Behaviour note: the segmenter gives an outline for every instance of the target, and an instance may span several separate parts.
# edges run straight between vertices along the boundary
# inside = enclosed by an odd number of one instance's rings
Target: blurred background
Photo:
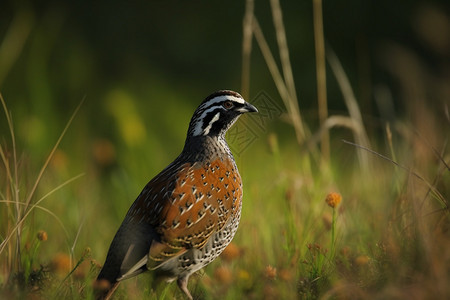
[[[56,134],[80,100],[86,98],[81,118],[86,118],[92,136],[110,134],[114,127],[104,124],[113,114],[111,104],[118,92],[127,95],[144,121],[146,128],[185,116],[177,126],[156,126],[169,131],[186,131],[182,127],[197,104],[212,91],[226,88],[240,90],[242,63],[242,30],[245,2],[222,3],[217,1],[135,1],[131,3],[118,1],[3,1],[0,13],[0,32],[2,37],[0,83],[3,96],[19,120],[30,118],[29,122],[37,122],[32,139],[46,139],[49,134]],[[376,118],[380,113],[380,103],[376,103],[376,93],[382,91],[392,93],[392,112],[399,116],[404,116],[401,100],[396,94],[401,81],[392,69],[403,62],[408,68],[408,59],[417,59],[426,71],[440,78],[448,76],[449,49],[448,2],[443,1],[405,1],[394,4],[389,1],[335,1],[323,5],[324,32],[327,44],[334,50],[344,66],[360,103],[362,112]],[[312,10],[312,1],[282,1],[282,8],[292,66],[301,108],[309,113],[304,116],[314,122],[316,107],[315,61]],[[250,98],[263,89],[276,101],[279,95],[257,45],[252,50]],[[277,50],[269,1],[255,2],[255,13],[272,49]],[[330,110],[344,110],[342,95],[329,71],[328,92]],[[438,105],[436,99],[429,99],[429,105]],[[21,134],[28,130],[17,128]]]
[[[243,90],[248,101],[256,103],[261,92],[278,114],[266,116],[262,129],[245,118],[236,125],[253,127],[254,138],[240,150],[241,145],[231,143],[239,153],[236,157],[249,191],[248,207],[244,205],[243,226],[255,230],[275,204],[268,204],[255,212],[251,203],[267,203],[260,186],[283,173],[275,185],[275,197],[321,203],[319,208],[290,203],[299,209],[301,222],[295,219],[291,225],[302,227],[294,235],[310,229],[316,217],[302,223],[305,215],[315,213],[320,220],[324,208],[322,200],[329,190],[347,190],[348,210],[354,204],[363,221],[374,210],[381,213],[389,199],[401,199],[402,184],[387,187],[381,182],[373,187],[377,191],[386,187],[386,193],[398,192],[381,203],[357,204],[365,192],[353,191],[360,167],[355,155],[357,149],[341,142],[341,139],[353,140],[353,132],[343,127],[330,130],[331,153],[325,169],[315,148],[320,125],[318,114],[313,7],[313,1],[280,1],[299,109],[307,131],[305,144],[299,143],[294,126],[258,43],[253,39],[249,60],[243,60],[243,27],[246,1],[27,1],[5,0],[0,5],[0,92],[13,119],[22,194],[27,196],[50,152],[77,106],[82,103],[37,188],[37,199],[71,178],[83,175],[54,193],[41,204],[53,214],[40,210],[30,215],[24,236],[34,236],[39,229],[49,233],[49,245],[35,261],[57,265],[56,253],[69,253],[72,267],[88,246],[93,258],[101,264],[109,244],[127,209],[145,184],[174,158],[182,149],[189,120],[198,104],[209,94],[220,89]],[[448,159],[450,84],[450,5],[448,1],[351,1],[323,2],[323,27],[326,47],[333,50],[340,62],[351,86],[373,149],[420,171],[444,175],[442,195],[449,192],[448,172],[439,173],[440,160]],[[254,1],[254,13],[277,64],[281,66],[270,1]],[[291,261],[276,260],[285,252],[269,249],[259,257],[292,272],[291,284],[306,275],[291,262],[303,258],[306,240],[289,250]],[[349,115],[341,86],[327,63],[327,99],[329,115]],[[3,112],[0,118],[0,143],[8,154],[13,151],[8,123]],[[289,242],[272,239],[284,230],[271,228],[260,242],[270,247]],[[373,176],[378,178],[391,173],[393,166],[376,159],[373,164],[386,168]],[[246,262],[250,270],[270,273],[265,264]],[[365,242],[357,241],[356,252],[373,257],[368,249]],[[250,63],[247,86],[243,87],[243,63]],[[248,248],[252,244],[238,233],[237,243]],[[274,227],[285,228],[282,209]],[[342,244],[352,244],[346,240],[354,230],[341,234]],[[2,237],[11,225],[3,221]],[[310,234],[321,242],[323,232]],[[429,183],[442,178],[424,176]],[[3,173],[0,178],[5,181],[7,176]],[[309,158],[305,168],[305,155]],[[368,225],[367,233],[374,229]]]

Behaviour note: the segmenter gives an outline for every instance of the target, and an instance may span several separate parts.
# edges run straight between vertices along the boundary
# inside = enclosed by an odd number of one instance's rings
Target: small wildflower
[[[231,283],[233,279],[233,275],[231,271],[228,267],[224,266],[221,266],[216,269],[214,273],[214,276],[216,280],[224,284],[229,284]]]
[[[41,230],[37,233],[37,237],[39,241],[47,241],[48,237],[47,232],[43,230]]]
[[[277,274],[277,269],[274,267],[270,265],[267,265],[264,271],[264,276],[269,279],[274,280],[276,278]]]
[[[327,195],[325,200],[328,205],[333,208],[335,208],[338,206],[342,199],[342,197],[339,193],[333,192]]]
[[[90,247],[86,247],[82,254],[82,256],[83,258],[88,257],[90,257],[91,253],[91,251]]]
[[[368,256],[364,255],[361,255],[355,258],[355,263],[359,266],[363,266],[367,264],[369,262],[370,258]]]
[[[115,163],[116,157],[116,151],[114,146],[112,142],[106,139],[99,139],[93,143],[92,147],[92,151],[93,157],[96,163],[102,167],[106,167],[111,165]]]
[[[225,248],[220,257],[226,261],[230,262],[239,257],[241,253],[241,249],[232,242]]]
[[[102,265],[97,261],[93,259],[91,260],[90,261],[91,267],[92,267],[99,270],[102,268]]]
[[[279,273],[279,278],[284,281],[288,282],[292,281],[293,277],[293,276],[292,272],[288,269],[281,269]]]
[[[62,275],[66,274],[70,271],[71,267],[71,262],[70,258],[67,254],[61,253],[57,253],[52,260],[51,265],[52,270],[56,272],[57,274]]]
[[[95,280],[93,284],[94,290],[99,291],[106,291],[110,289],[111,288],[111,284],[108,280],[104,279],[100,279],[102,280]]]
[[[245,270],[241,270],[243,269],[239,270],[238,274],[238,278],[241,280],[245,281],[250,280],[250,274]]]

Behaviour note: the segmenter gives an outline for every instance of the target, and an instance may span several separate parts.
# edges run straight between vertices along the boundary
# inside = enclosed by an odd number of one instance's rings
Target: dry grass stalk
[[[271,0],[272,15],[278,44],[278,49],[284,76],[284,81],[287,88],[289,97],[282,99],[288,109],[289,114],[294,126],[299,144],[303,144],[305,139],[305,132],[298,103],[298,100],[289,56],[289,52],[286,37],[285,29],[283,24],[282,13],[279,0]]]
[[[254,14],[254,0],[246,0],[246,9],[243,21],[243,27],[242,60],[242,70],[241,93],[244,98],[247,99],[249,98],[250,81],[250,66],[253,34],[252,33],[252,26]]]
[[[278,0],[271,0],[271,4],[274,24],[276,33],[283,74],[283,77],[280,71],[269,47],[259,24],[254,14],[254,0],[246,0],[246,11],[243,22],[243,48],[242,93],[244,97],[248,97],[249,91],[250,65],[250,59],[252,47],[252,38],[254,34],[257,43],[262,53],[275,84],[285,106],[296,133],[296,137],[299,144],[303,144],[305,140],[305,130],[300,113],[289,55],[284,25],[283,25],[281,8]]]
[[[357,143],[365,147],[370,148],[370,143],[366,133],[362,117],[356,98],[354,94],[349,80],[337,56],[331,49],[327,49],[326,53],[328,61],[339,85],[344,98],[345,103],[347,107],[350,117],[354,122],[357,129],[353,131]],[[369,162],[369,158],[366,152],[362,151],[358,151],[358,157],[363,170],[365,174],[368,174],[369,168],[370,166]]]
[[[282,77],[274,58],[266,41],[260,26],[256,18],[254,18],[253,23],[253,33],[263,55],[265,60],[273,79],[275,84],[288,112],[290,119],[292,122],[296,133],[296,137],[299,144],[303,144],[305,139],[305,132],[300,113],[298,106],[298,102],[293,99]]]
[[[0,254],[8,248],[5,265],[8,267],[2,271],[9,275],[13,269],[17,272],[22,272],[21,244],[22,240],[22,230],[25,222],[32,211],[36,208],[44,211],[55,217],[62,226],[67,236],[67,231],[59,218],[49,210],[41,206],[40,203],[54,193],[66,185],[82,176],[83,174],[73,177],[53,189],[33,203],[32,200],[34,199],[37,188],[50,162],[62,139],[65,135],[79,109],[83,103],[84,99],[79,104],[70,118],[65,127],[51,151],[39,173],[30,192],[23,198],[20,194],[19,170],[15,134],[11,115],[1,94],[0,98],[10,131],[12,147],[12,163],[2,146],[0,148],[0,156],[7,174],[6,179],[7,186],[5,199],[0,201],[1,203],[5,203],[8,209],[10,204],[14,204],[15,214],[9,214],[5,221],[7,230],[4,234],[4,238],[0,244]],[[16,236],[14,245],[10,242],[14,236]]]
[[[322,0],[314,0],[313,3],[314,32],[315,42],[316,64],[317,93],[318,101],[319,119],[321,127],[324,125],[328,117],[327,98],[326,76],[325,53],[324,33],[323,26],[322,4]],[[322,157],[328,162],[330,157],[330,152],[329,131],[323,131],[321,138],[321,145]]]
[[[357,136],[362,129],[360,125],[353,119],[351,117],[338,115],[334,115],[328,117],[316,133],[308,140],[307,147],[309,149],[313,149],[313,146],[320,142],[324,134],[328,132],[333,128],[338,127],[342,127],[347,128],[354,132]]]
[[[15,207],[16,220],[19,220],[21,216],[21,212],[19,196],[18,175],[18,165],[15,136],[11,113],[8,110],[6,104],[2,95],[0,93],[0,98],[10,132],[12,145],[13,173],[11,173],[11,166],[6,154],[2,147],[0,147],[0,153],[7,175],[7,182],[9,183],[7,186],[7,198],[5,199],[9,207],[9,203],[13,203]],[[20,231],[17,232],[16,247],[15,245],[16,251],[13,251],[13,245],[8,245],[8,253],[10,258],[7,264],[10,268],[14,267],[20,270],[20,264],[18,259],[12,259],[13,257],[20,258]],[[8,231],[13,225],[9,222],[11,218],[7,218],[7,225]],[[5,239],[0,245],[0,255],[4,248]],[[7,201],[8,199],[12,199],[11,201]]]

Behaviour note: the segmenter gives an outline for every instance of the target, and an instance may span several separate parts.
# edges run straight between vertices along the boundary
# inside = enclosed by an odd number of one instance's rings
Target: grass
[[[30,227],[35,210],[40,210],[52,217],[68,236],[63,221],[53,211],[41,205],[44,201],[57,191],[82,176],[82,174],[71,178],[60,184],[40,197],[36,196],[37,189],[57,149],[81,105],[74,112],[38,173],[34,182],[28,192],[24,183],[25,178],[21,173],[13,122],[11,115],[1,94],[0,98],[10,132],[12,150],[8,151],[6,147],[0,147],[0,152],[5,178],[2,178],[5,185],[0,194],[2,198],[0,202],[6,206],[2,218],[0,251],[2,266],[2,281],[11,284],[13,288],[23,289],[27,286],[41,283],[46,277],[46,270],[42,265],[39,269],[35,268],[38,250],[42,242],[47,241],[49,235],[44,231],[40,230],[33,236],[34,228]]]
[[[254,36],[285,107],[288,122],[275,120],[257,140],[236,158],[244,181],[244,203],[240,227],[233,242],[216,261],[192,277],[189,288],[195,297],[201,299],[245,299],[416,298],[448,298],[450,294],[450,222],[449,207],[450,175],[447,127],[449,122],[437,107],[426,110],[418,102],[407,102],[406,110],[422,117],[380,124],[383,130],[366,129],[367,121],[361,111],[349,80],[337,56],[328,48],[325,53],[333,75],[342,92],[348,115],[330,115],[322,105],[320,128],[307,127],[295,86],[280,5],[276,0],[271,1],[280,69],[253,11],[255,2],[248,0],[244,23],[242,92],[250,99],[252,41]],[[69,299],[93,299],[92,283],[100,268],[113,235],[128,207],[148,179],[155,175],[142,166],[148,160],[155,172],[170,162],[170,155],[162,151],[149,154],[148,149],[167,149],[150,140],[144,141],[132,134],[146,135],[144,123],[131,98],[123,93],[113,93],[113,97],[123,110],[108,105],[122,144],[106,138],[89,141],[81,139],[86,147],[91,147],[92,157],[76,155],[78,135],[71,127],[80,113],[77,107],[39,167],[32,163],[27,149],[21,149],[13,116],[4,99],[0,98],[9,132],[2,134],[0,180],[0,298]],[[115,299],[183,299],[175,284],[159,286],[156,291],[151,290],[151,275],[147,274],[124,282],[115,295]],[[418,76],[406,71],[404,89],[408,88]],[[417,84],[418,94],[426,94],[431,87]],[[401,77],[404,66],[400,65],[392,72]],[[75,175],[81,165],[86,175]],[[132,114],[133,125],[123,116]],[[404,65],[421,64],[410,59]],[[323,152],[323,143],[329,144],[329,151]],[[79,135],[88,135],[89,129],[84,128]],[[338,192],[343,200],[336,202]],[[326,90],[323,80],[319,87]]]

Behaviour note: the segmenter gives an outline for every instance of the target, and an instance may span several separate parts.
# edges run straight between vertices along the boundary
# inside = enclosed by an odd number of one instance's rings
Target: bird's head
[[[237,92],[226,90],[221,90],[210,95],[202,102],[196,110],[190,122],[188,133],[188,137],[202,136],[223,137],[228,129],[233,125],[240,115],[250,112],[258,112],[257,108],[244,100],[242,96]]]

